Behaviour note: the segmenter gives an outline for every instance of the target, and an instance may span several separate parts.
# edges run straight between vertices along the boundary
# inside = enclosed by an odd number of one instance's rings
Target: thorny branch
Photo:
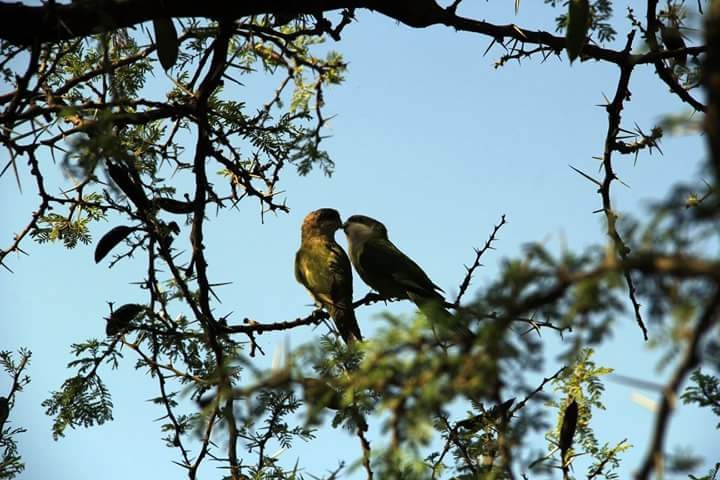
[[[481,266],[480,261],[483,254],[488,250],[493,248],[492,243],[496,240],[496,236],[499,230],[507,223],[505,214],[503,214],[499,223],[495,225],[492,232],[482,248],[478,249],[475,249],[476,256],[471,266],[466,268],[466,274],[459,287],[457,296],[453,304],[456,308],[460,306],[460,302],[463,296],[466,292],[470,284],[473,275],[476,269]]]
[[[367,480],[372,480],[374,476],[373,471],[371,467],[371,447],[370,443],[365,434],[365,433],[359,425],[356,430],[356,434],[360,440],[363,457],[363,467],[365,470],[367,476]]]

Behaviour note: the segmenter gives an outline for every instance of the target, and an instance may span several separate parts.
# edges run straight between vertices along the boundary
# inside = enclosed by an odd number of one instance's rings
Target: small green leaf
[[[117,226],[104,235],[98,242],[95,251],[94,257],[96,263],[99,263],[109,252],[129,235],[137,229],[136,227],[121,226]]]
[[[590,24],[591,16],[589,0],[570,0],[568,8],[568,21],[566,35],[566,50],[571,63],[578,57],[585,43]]]
[[[154,19],[153,22],[158,49],[158,59],[165,70],[170,70],[176,63],[178,55],[178,41],[177,32],[171,18]]]

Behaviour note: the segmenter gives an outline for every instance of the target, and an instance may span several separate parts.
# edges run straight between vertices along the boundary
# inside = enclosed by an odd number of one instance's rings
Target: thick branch
[[[445,9],[432,0],[299,0],[295,1],[283,0],[274,1],[250,0],[241,2],[177,0],[169,3],[162,0],[116,0],[108,1],[84,0],[65,5],[28,6],[17,3],[12,4],[0,3],[0,37],[15,44],[27,45],[36,39],[42,42],[54,42],[135,25],[161,17],[201,17],[213,19],[236,19],[247,16],[280,12],[287,14],[312,14],[342,9],[363,8],[376,11],[412,27],[423,28],[435,25],[447,25],[457,30],[484,34],[500,40],[507,38],[531,44],[545,45],[560,52],[565,48],[565,38],[543,31],[524,30],[513,24],[499,25],[457,16],[453,9]],[[583,56],[619,64],[624,60],[623,52],[604,48],[590,44],[585,46]]]
[[[708,109],[705,119],[705,129],[710,155],[710,162],[714,170],[716,181],[720,181],[720,45],[720,8],[716,5],[710,11],[706,23],[706,40],[709,44],[708,54],[704,63],[703,80],[708,96]]]
[[[701,342],[717,321],[720,314],[720,290],[717,290],[700,317],[696,326],[693,330],[683,357],[670,380],[665,387],[659,409],[655,419],[655,424],[650,447],[640,468],[634,477],[638,480],[644,480],[649,478],[651,473],[656,470],[663,457],[663,446],[670,418],[675,406],[678,392],[682,384],[690,373],[699,365],[701,360],[700,349]]]

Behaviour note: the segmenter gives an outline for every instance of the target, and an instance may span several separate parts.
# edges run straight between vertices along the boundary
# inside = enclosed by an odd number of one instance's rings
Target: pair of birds
[[[443,310],[444,299],[439,288],[415,262],[398,249],[389,239],[386,227],[381,222],[363,215],[353,215],[343,224],[338,211],[328,208],[323,208],[310,213],[305,217],[301,231],[301,246],[295,257],[295,275],[298,282],[305,286],[316,303],[330,314],[340,335],[346,343],[363,340],[353,309],[351,262],[364,282],[382,296],[389,298],[410,299],[423,311],[430,309]],[[347,237],[349,249],[349,257],[333,237],[338,229],[343,229]]]

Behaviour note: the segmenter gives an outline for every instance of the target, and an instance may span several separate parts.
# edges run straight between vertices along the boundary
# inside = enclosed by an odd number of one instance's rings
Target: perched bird
[[[379,221],[363,215],[352,215],[342,226],[347,237],[351,262],[364,282],[383,296],[412,300],[423,312],[434,309],[449,315],[443,308],[444,300],[442,289],[432,282],[426,273],[411,259],[402,252],[389,240],[386,227]]]
[[[338,211],[332,209],[324,208],[309,213],[304,219],[301,230],[301,245],[295,257],[295,275],[298,282],[305,286],[316,303],[327,311],[333,319],[338,331],[345,342],[362,341],[362,336],[352,307],[352,274],[350,262],[347,255],[334,238],[335,231],[343,227]]]

